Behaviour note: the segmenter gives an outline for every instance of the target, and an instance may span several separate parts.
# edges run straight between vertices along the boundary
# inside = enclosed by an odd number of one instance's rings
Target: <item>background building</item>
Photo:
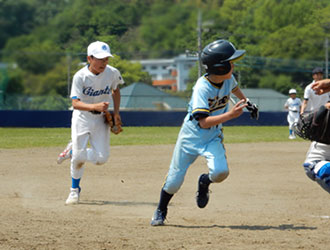
[[[186,54],[182,54],[172,59],[160,59],[140,60],[143,70],[147,72],[152,76],[153,86],[163,89],[169,89],[177,91],[182,91],[186,90],[189,79],[189,72],[192,67],[195,66],[199,58],[195,56],[187,56]]]

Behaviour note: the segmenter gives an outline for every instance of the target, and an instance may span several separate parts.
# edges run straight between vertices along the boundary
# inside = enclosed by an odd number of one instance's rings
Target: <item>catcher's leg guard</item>
[[[315,175],[314,170],[315,164],[318,162],[307,162],[303,164],[303,166],[305,170],[306,175],[312,180],[315,181]]]
[[[316,182],[326,191],[329,193],[330,193],[330,176],[320,179],[321,178],[316,178]]]
[[[325,161],[321,161],[323,162],[320,162],[320,166],[316,166],[316,167],[314,170],[315,173],[316,171],[316,177],[315,179],[318,184],[325,190],[329,193],[330,193],[330,162]]]

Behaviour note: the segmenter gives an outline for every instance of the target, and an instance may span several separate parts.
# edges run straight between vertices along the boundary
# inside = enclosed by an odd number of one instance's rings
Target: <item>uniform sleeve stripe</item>
[[[207,109],[194,109],[192,112],[192,114],[197,113],[207,113],[211,112]]]
[[[231,92],[235,92],[238,88],[240,86],[235,86],[237,87],[233,88]]]

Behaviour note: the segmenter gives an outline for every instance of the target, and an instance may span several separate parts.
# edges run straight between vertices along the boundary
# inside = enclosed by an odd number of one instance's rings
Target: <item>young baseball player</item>
[[[295,89],[291,89],[290,88],[289,93],[290,98],[288,98],[284,106],[284,108],[288,110],[287,120],[289,124],[289,139],[294,139],[296,138],[293,130],[293,125],[296,121],[297,123],[299,118],[299,113],[301,105],[301,99],[296,97],[297,93]]]
[[[242,58],[246,50],[236,50],[233,44],[225,40],[218,40],[211,43],[204,48],[201,59],[207,73],[198,79],[194,87],[191,99],[188,108],[188,113],[185,118],[178,137],[165,183],[161,190],[159,203],[151,221],[152,226],[163,225],[167,214],[167,208],[170,201],[173,196],[180,188],[183,183],[186,172],[190,165],[195,161],[198,156],[203,156],[207,159],[208,173],[201,174],[198,181],[198,190],[196,198],[198,207],[203,208],[207,205],[209,198],[209,185],[212,183],[218,183],[224,181],[229,174],[224,146],[223,145],[222,123],[238,117],[243,113],[243,109],[246,107],[251,111],[255,118],[259,117],[257,107],[249,102],[241,91],[233,75],[234,61]],[[229,110],[228,109],[231,92],[241,100]]]
[[[65,204],[75,204],[79,203],[80,191],[80,181],[83,175],[84,167],[84,162],[91,162],[95,164],[104,164],[107,160],[110,154],[110,133],[109,126],[105,123],[104,112],[108,109],[109,103],[113,100],[113,112],[116,123],[120,124],[120,116],[119,112],[120,100],[120,94],[119,85],[124,83],[120,73],[117,69],[107,64],[109,57],[113,57],[110,52],[110,47],[104,42],[97,41],[90,44],[87,49],[87,56],[88,64],[77,72],[73,78],[71,93],[72,105],[74,109],[72,116],[71,135],[72,141],[60,155],[58,161],[60,163],[66,159],[71,158],[71,175],[72,181],[71,190]],[[88,141],[91,147],[88,147]]]

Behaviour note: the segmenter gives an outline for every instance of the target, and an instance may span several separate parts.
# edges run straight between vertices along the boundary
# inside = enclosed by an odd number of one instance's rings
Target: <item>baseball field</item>
[[[183,186],[171,201],[165,227],[151,227],[149,223],[158,201],[161,188],[169,166],[174,145],[179,128],[174,128],[124,128],[124,133],[111,137],[112,143],[110,160],[104,165],[98,166],[87,164],[82,182],[81,204],[73,206],[64,205],[71,183],[69,161],[57,166],[56,157],[62,151],[70,137],[70,129],[0,129],[0,249],[172,249],[330,249],[330,195],[305,176],[302,166],[309,143],[300,139],[294,140],[287,139],[288,127],[225,127],[225,144],[230,172],[229,178],[220,184],[212,184],[210,188],[212,192],[208,206],[202,210],[198,208],[195,201],[195,194],[197,190],[197,180],[200,174],[207,171],[205,160],[200,157],[188,170]]]

